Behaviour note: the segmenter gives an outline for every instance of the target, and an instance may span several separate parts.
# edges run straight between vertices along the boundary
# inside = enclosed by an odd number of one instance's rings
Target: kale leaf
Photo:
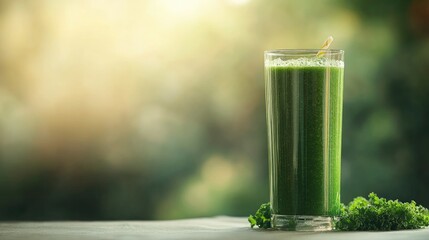
[[[248,218],[249,223],[251,224],[251,228],[252,228],[256,225],[260,228],[264,228],[266,229],[271,227],[271,210],[270,203],[265,203],[263,204],[262,204],[255,214],[256,215],[250,215]]]
[[[367,199],[360,197],[356,198],[346,206],[342,204],[340,217],[335,220],[335,226],[336,230],[347,231],[384,231],[408,229],[416,229],[425,227],[429,225],[429,210],[420,205],[416,205],[416,201],[406,202],[404,203],[397,200],[388,200],[379,197],[374,193],[370,193]]]

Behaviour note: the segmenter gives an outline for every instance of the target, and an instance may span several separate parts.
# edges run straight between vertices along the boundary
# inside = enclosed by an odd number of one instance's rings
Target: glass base
[[[295,231],[331,231],[333,228],[332,217],[322,216],[295,215],[281,215],[273,214],[272,216],[271,223],[273,228],[278,230]]]

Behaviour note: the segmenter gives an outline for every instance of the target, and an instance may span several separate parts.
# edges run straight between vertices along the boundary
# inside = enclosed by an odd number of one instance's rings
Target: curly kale
[[[415,201],[407,202],[401,202],[397,200],[389,200],[379,197],[374,193],[370,193],[367,199],[363,197],[357,197],[347,205],[342,204],[340,216],[335,218],[334,223],[336,231],[385,231],[423,228],[429,226],[429,210],[420,205],[417,205]],[[270,203],[265,203],[260,206],[255,215],[250,215],[248,220],[252,228],[256,225],[260,228],[271,228],[271,212]]]
[[[251,224],[251,228],[252,228],[256,225],[260,228],[264,228],[266,229],[271,227],[271,210],[270,203],[265,203],[263,204],[262,204],[255,214],[256,215],[250,215],[248,218],[249,223]]]
[[[404,203],[397,200],[387,200],[384,198],[380,198],[374,193],[370,193],[367,199],[360,197],[356,198],[346,206],[342,205],[340,217],[335,222],[335,229],[343,231],[384,231],[410,229],[416,229],[425,227],[429,225],[429,213],[427,209],[420,205],[416,205],[416,201],[406,202]]]

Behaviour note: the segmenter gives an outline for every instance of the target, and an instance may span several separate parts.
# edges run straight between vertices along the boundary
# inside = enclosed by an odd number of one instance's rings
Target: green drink
[[[320,231],[332,229],[331,221],[333,217],[339,214],[340,206],[341,137],[344,63],[342,50],[327,50],[323,57],[316,57],[317,50],[276,50],[265,52],[265,71],[266,103],[268,134],[270,182],[270,194],[273,217],[272,222],[274,228],[288,230],[299,230]]]

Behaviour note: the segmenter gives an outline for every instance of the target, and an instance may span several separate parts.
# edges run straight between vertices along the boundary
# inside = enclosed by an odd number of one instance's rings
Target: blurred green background
[[[428,207],[429,199],[429,0],[355,1],[324,0],[318,1],[196,0],[110,1],[90,0],[64,1],[44,0],[38,1],[0,0],[0,220],[103,219],[168,219],[222,215],[246,216],[269,198],[263,72],[263,50],[280,48],[318,48],[330,34],[336,39],[331,47],[345,49],[346,55],[343,131],[342,200],[348,203],[353,197],[374,191],[383,196],[408,201],[412,199]]]

